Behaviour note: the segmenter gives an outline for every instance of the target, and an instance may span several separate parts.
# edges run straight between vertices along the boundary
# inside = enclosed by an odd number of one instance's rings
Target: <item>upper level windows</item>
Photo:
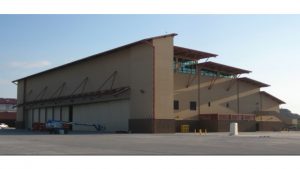
[[[174,57],[173,62],[173,68],[175,72],[177,72],[189,74],[196,74],[196,67],[197,61],[195,61],[179,58]],[[217,77],[228,78],[233,78],[233,76],[232,75],[220,72],[213,71],[205,69],[202,69],[201,72],[201,76]]]
[[[196,72],[196,65],[194,65],[198,62],[189,60],[178,58],[174,58],[173,67],[175,72],[186,73],[191,74],[195,74]]]

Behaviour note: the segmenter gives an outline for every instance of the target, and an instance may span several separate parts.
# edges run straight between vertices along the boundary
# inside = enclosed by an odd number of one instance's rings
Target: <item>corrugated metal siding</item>
[[[31,129],[32,127],[32,121],[33,111],[34,110],[30,109],[26,111],[28,111],[28,118],[27,116],[28,121],[27,128]]]
[[[50,120],[52,120],[52,108],[47,108],[47,121]]]
[[[54,120],[60,120],[60,107],[55,107],[54,110]]]
[[[39,122],[39,110],[38,109],[34,109],[33,114],[33,121],[34,123]]]
[[[62,110],[62,121],[69,121],[69,108],[67,107],[63,107]]]
[[[45,123],[45,108],[41,108],[40,111],[40,121],[41,123]]]
[[[74,122],[78,123],[99,124],[105,126],[107,132],[124,131],[128,131],[129,109],[129,100],[123,100],[119,101],[116,101],[100,103],[74,106],[73,115]],[[75,125],[74,127],[74,131],[95,131],[95,127],[85,126],[81,126]]]

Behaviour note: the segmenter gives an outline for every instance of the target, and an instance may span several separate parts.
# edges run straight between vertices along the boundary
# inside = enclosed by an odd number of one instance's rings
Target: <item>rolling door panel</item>
[[[45,108],[41,108],[40,111],[40,121],[41,123],[45,123]]]
[[[28,126],[26,126],[30,129],[32,129],[32,123],[33,115],[32,117],[33,113],[33,110],[32,109],[28,109]]]
[[[33,122],[35,123],[39,122],[39,109],[34,109],[33,114]]]
[[[92,104],[80,105],[74,106],[74,112],[73,114],[74,122],[80,123],[95,124],[100,124],[104,126],[105,126],[107,132],[124,131],[128,131],[129,108],[129,101],[127,100],[123,100],[119,101],[116,101],[100,103]],[[95,131],[95,128],[87,126],[81,126],[75,125],[73,130],[78,130]]]
[[[67,107],[62,107],[62,121],[69,121],[69,108]]]
[[[47,108],[47,121],[50,120],[52,120],[53,116],[53,112],[52,108]]]
[[[54,120],[60,120],[60,107],[55,107],[54,110]]]

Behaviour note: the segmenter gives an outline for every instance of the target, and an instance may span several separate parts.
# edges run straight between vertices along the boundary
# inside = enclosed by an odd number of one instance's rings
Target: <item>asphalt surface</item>
[[[22,130],[2,129],[0,132],[0,154],[3,155],[300,155],[300,132],[249,132],[239,133],[239,136],[229,136],[229,133],[209,133],[206,135],[201,135],[193,133],[159,134],[103,134],[92,132],[86,133],[74,132],[64,135],[53,135],[43,132],[34,132]]]

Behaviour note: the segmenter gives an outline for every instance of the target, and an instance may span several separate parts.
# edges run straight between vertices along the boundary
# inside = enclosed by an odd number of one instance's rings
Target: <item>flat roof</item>
[[[12,81],[13,83],[24,79],[32,77],[46,73],[52,71],[63,68],[67,66],[68,66],[80,63],[84,61],[86,61],[92,59],[101,55],[102,55],[117,51],[118,50],[126,48],[137,44],[149,41],[155,39],[168,37],[172,36],[176,36],[178,34],[174,33],[170,33],[172,34],[169,34],[158,36],[148,38],[137,41],[126,45],[115,48],[112,49],[104,52],[99,53],[86,57],[82,59],[77,60],[66,64],[64,64],[60,66],[49,69],[35,74],[28,76]]]
[[[274,96],[264,91],[261,91],[260,93],[266,96],[267,97],[268,97],[277,102],[280,104],[287,104],[285,102]]]
[[[205,52],[192,49],[176,46],[174,46],[174,53],[175,57],[183,58],[184,59],[195,60],[195,61],[206,58],[215,57],[218,55],[216,54],[214,54]]]
[[[270,85],[257,81],[256,80],[245,77],[241,77],[243,78],[238,78],[239,81],[241,81],[255,85],[259,87],[269,87]]]
[[[243,74],[246,73],[250,73],[251,71],[246,70],[234,67],[233,67],[226,65],[221,64],[209,61],[209,62],[198,63],[197,66],[201,68],[202,69],[204,69],[218,72],[227,73],[233,75]]]

